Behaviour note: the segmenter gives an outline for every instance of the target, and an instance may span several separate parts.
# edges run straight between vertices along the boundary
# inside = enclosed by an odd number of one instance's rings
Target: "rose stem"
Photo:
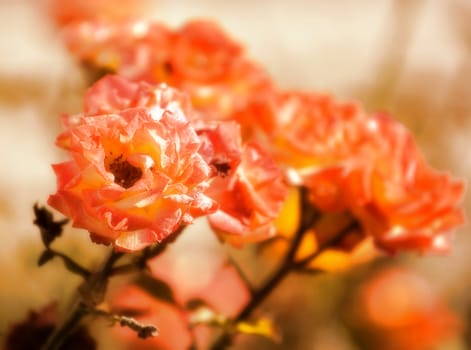
[[[84,317],[88,313],[84,305],[91,302],[88,300],[82,300],[85,296],[104,293],[110,272],[114,264],[123,254],[113,250],[105,260],[101,268],[95,273],[91,274],[79,288],[80,291],[71,311],[62,324],[57,327],[49,337],[46,343],[42,346],[41,350],[56,350],[60,348],[63,343]],[[96,298],[101,299],[102,295],[101,295]]]
[[[289,250],[278,269],[265,282],[259,289],[254,291],[249,303],[245,306],[235,318],[234,321],[236,323],[245,319],[259,306],[284,279],[290,272],[297,270],[303,267],[309,262],[316,258],[328,248],[334,245],[347,233],[357,225],[356,221],[341,230],[330,239],[318,247],[317,251],[300,261],[296,261],[295,257],[298,249],[306,232],[312,227],[320,217],[320,213],[307,203],[306,199],[306,195],[303,190],[301,197],[302,216],[301,223],[298,228]],[[226,333],[217,338],[210,350],[224,350],[230,345],[233,335]]]

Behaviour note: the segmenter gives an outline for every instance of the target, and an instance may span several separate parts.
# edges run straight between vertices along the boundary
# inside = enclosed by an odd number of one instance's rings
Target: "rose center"
[[[119,185],[126,189],[134,185],[142,176],[142,171],[140,168],[136,167],[131,164],[120,155],[119,157],[111,161],[107,166],[107,170],[113,174],[115,178],[114,182]]]
[[[213,160],[211,163],[212,167],[213,165],[216,170],[218,176],[224,177],[228,175],[231,169],[231,167],[229,163],[224,161]]]

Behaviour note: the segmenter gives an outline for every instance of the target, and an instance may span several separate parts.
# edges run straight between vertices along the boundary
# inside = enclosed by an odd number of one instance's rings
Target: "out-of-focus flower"
[[[357,142],[358,136],[358,127],[366,115],[356,103],[341,103],[334,100],[331,96],[305,92],[287,91],[274,91],[269,93],[260,94],[238,117],[242,124],[252,124],[256,128],[263,131],[264,135],[276,161],[285,166],[294,168],[300,175],[322,171],[341,162],[345,163],[352,159],[352,143]]]
[[[195,109],[202,112],[201,116],[207,119],[215,120],[228,119],[235,113],[246,106],[256,93],[272,88],[271,80],[262,68],[246,58],[242,47],[228,36],[218,25],[209,21],[197,20],[189,22],[182,27],[172,31],[160,23],[141,20],[116,22],[93,21],[77,23],[65,28],[64,37],[69,50],[83,62],[99,68],[107,69],[133,80],[142,80],[154,83],[164,82],[183,90],[190,94]]]
[[[170,64],[174,69],[174,73],[169,75],[170,83],[175,85],[190,93],[195,108],[204,112],[203,117],[216,120],[229,118],[236,112],[245,107],[254,95],[271,88],[272,83],[265,71],[247,58],[241,46],[230,38],[217,24],[207,21],[190,21],[180,29],[176,31],[174,46],[172,47]]]
[[[369,168],[363,168],[362,199],[353,204],[352,210],[360,220],[367,233],[373,236],[377,245],[387,251],[410,250],[425,252],[445,252],[449,250],[452,230],[465,222],[463,209],[461,205],[464,192],[464,181],[457,180],[445,173],[438,172],[427,165],[408,130],[397,122],[385,115],[375,115],[370,117],[366,124],[365,133],[371,144],[371,152]],[[357,193],[354,189],[351,193]]]
[[[364,334],[369,344],[368,348],[391,350],[403,349],[412,350],[428,350],[453,337],[458,335],[461,329],[461,323],[457,316],[448,308],[443,299],[425,280],[410,271],[397,268],[390,268],[380,272],[362,286],[355,302],[355,328]]]
[[[86,20],[93,20],[104,19],[118,21],[126,18],[144,15],[150,6],[148,1],[144,0],[122,0],[118,2],[111,0],[96,0],[92,1],[74,0],[65,1],[55,0],[42,0],[45,4],[46,10],[58,26],[64,26],[74,22]]]
[[[131,80],[158,83],[162,82],[171,83],[169,79],[173,71],[169,62],[174,40],[174,33],[161,23],[142,20],[128,20],[119,22],[101,21],[84,21],[70,24],[64,28],[62,34],[68,48],[79,60],[87,65],[117,73]]]
[[[207,241],[205,235],[192,238],[193,234],[201,234],[201,232],[190,232],[175,244],[169,247],[164,254],[150,261],[151,274],[158,280],[166,283],[172,288],[173,302],[157,299],[140,287],[135,285],[129,285],[116,291],[110,301],[110,306],[113,312],[124,314],[134,317],[143,323],[155,324],[159,329],[159,336],[141,341],[131,330],[115,327],[114,331],[120,341],[127,349],[166,349],[171,350],[188,349],[193,342],[199,344],[198,349],[207,347],[210,337],[209,329],[203,325],[196,326],[192,324],[194,312],[198,313],[198,307],[194,308],[189,307],[192,301],[204,305],[223,317],[234,317],[249,300],[249,292],[234,267],[227,265],[218,244],[212,240]],[[198,226],[198,231],[205,228]]]
[[[208,217],[212,227],[218,234],[221,239],[238,246],[244,243],[259,241],[272,237],[276,232],[274,221],[280,212],[287,194],[287,186],[284,180],[280,169],[267,153],[258,145],[254,143],[248,143],[243,148],[240,165],[225,177],[216,178],[207,192],[208,196],[216,200],[220,205],[219,209]]]
[[[159,330],[159,334],[155,337],[144,339],[139,338],[134,331],[126,328],[116,327],[113,328],[113,336],[118,338],[121,346],[125,349],[148,350],[181,350],[188,349],[192,341],[190,333],[187,324],[186,315],[180,311],[177,307],[155,298],[139,287],[132,285],[122,287],[115,295],[113,299],[110,303],[111,310],[116,314],[125,315],[136,319],[143,324],[151,324],[156,326]]]
[[[377,246],[392,253],[398,250],[414,250],[423,252],[446,251],[449,245],[450,232],[465,221],[461,204],[464,188],[463,182],[432,169],[426,164],[409,131],[396,121],[384,115],[366,115],[357,105],[350,103],[341,104],[326,96],[304,93],[282,92],[265,96],[256,102],[240,117],[254,120],[264,132],[264,137],[276,160],[287,168],[295,170],[294,184],[303,185],[309,189],[310,199],[316,207],[325,212],[351,212],[366,234],[373,237]]]
[[[30,311],[27,318],[24,320],[12,325],[5,336],[5,343],[2,350],[25,350],[38,349],[45,344],[48,338],[52,333],[58,322],[57,305],[53,303],[43,308],[39,311]],[[62,350],[68,349],[75,350],[84,349],[93,350],[97,347],[95,341],[84,327],[79,327],[70,334],[59,349]]]
[[[71,153],[72,160],[54,165],[59,190],[47,200],[50,205],[72,219],[73,226],[90,230],[91,237],[95,242],[114,245],[117,250],[134,251],[165,238],[184,224],[192,222],[193,218],[213,212],[217,207],[216,203],[204,194],[211,174],[211,168],[198,152],[201,142],[187,118],[179,107],[178,98],[172,103],[172,89],[162,86],[152,89],[148,84],[128,83],[115,77],[106,77],[93,88],[85,101],[84,114],[63,117],[66,130],[57,138],[57,144]],[[133,108],[133,104],[147,106]],[[130,108],[127,101],[133,101]]]

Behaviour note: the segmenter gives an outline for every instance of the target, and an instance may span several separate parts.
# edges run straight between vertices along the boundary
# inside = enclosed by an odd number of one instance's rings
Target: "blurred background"
[[[191,18],[209,18],[215,20],[234,38],[245,46],[249,56],[263,65],[281,87],[327,92],[342,100],[353,99],[360,101],[368,111],[387,111],[411,129],[430,164],[469,181],[471,170],[471,3],[467,0],[261,0],[257,1],[177,0],[153,0],[151,16],[172,26],[178,26]],[[63,45],[57,31],[47,18],[39,0],[0,0],[0,273],[0,339],[10,324],[23,318],[28,309],[41,307],[53,298],[64,299],[73,291],[78,281],[62,270],[58,261],[38,270],[35,263],[41,248],[38,232],[32,224],[32,205],[37,202],[43,204],[55,188],[55,179],[49,164],[61,160],[61,153],[54,147],[54,139],[60,128],[58,116],[63,112],[73,113],[80,111],[85,82],[83,74]],[[466,226],[457,232],[453,253],[448,256],[433,257],[402,254],[344,271],[320,276],[294,276],[289,278],[263,307],[279,321],[284,341],[280,344],[253,337],[243,341],[239,349],[319,349],[324,350],[387,349],[396,350],[433,349],[471,349],[471,237]],[[88,238],[81,234],[71,235],[62,243],[64,250],[73,248],[76,255],[96,259],[103,251],[102,247],[89,248]],[[464,206],[470,209],[470,199],[467,195]]]

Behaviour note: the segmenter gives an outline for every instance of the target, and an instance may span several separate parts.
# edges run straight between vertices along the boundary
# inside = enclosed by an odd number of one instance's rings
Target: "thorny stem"
[[[279,267],[262,285],[258,290],[254,290],[251,298],[249,302],[234,319],[235,324],[249,317],[254,310],[271,294],[290,272],[297,271],[302,271],[310,262],[316,258],[328,248],[336,244],[349,232],[358,226],[356,220],[340,231],[329,240],[320,245],[316,251],[310,255],[296,262],[296,254],[304,236],[309,229],[314,226],[317,221],[320,217],[320,213],[307,203],[306,192],[301,192],[301,207],[302,219],[294,238],[288,251]],[[211,347],[211,350],[224,350],[232,343],[233,334],[225,333],[218,337]],[[321,273],[322,270],[315,270]]]

